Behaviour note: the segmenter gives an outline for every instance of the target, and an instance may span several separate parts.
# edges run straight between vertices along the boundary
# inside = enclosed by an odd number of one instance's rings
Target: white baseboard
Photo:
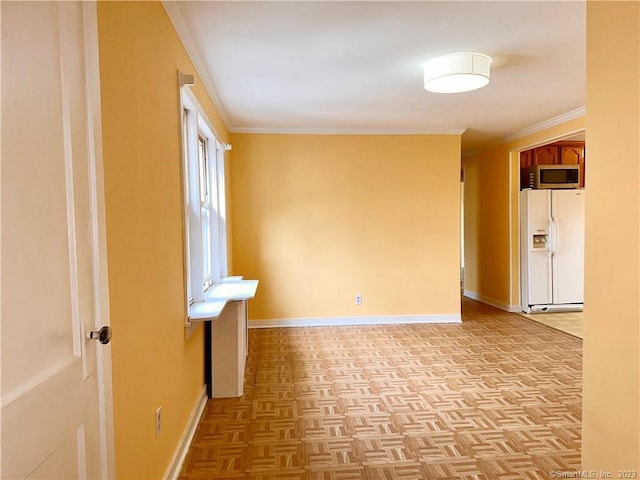
[[[423,323],[461,323],[461,314],[430,314],[428,315],[399,315],[377,316],[330,317],[295,318],[277,319],[249,320],[249,328],[301,327],[316,326],[344,326],[367,325],[398,324]]]
[[[182,466],[187,454],[208,399],[205,385],[202,390],[190,415],[189,420],[176,449],[164,477],[165,480],[175,480],[179,477]]]
[[[523,311],[520,305],[511,305],[489,297],[484,296],[475,292],[464,290],[464,296],[468,297],[475,300],[491,305],[506,311],[514,313]]]

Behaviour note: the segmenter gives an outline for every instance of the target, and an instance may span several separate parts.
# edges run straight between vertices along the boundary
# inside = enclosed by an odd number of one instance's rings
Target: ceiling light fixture
[[[456,53],[435,58],[424,63],[424,88],[430,92],[439,93],[454,93],[470,91],[484,87],[489,83],[491,58],[485,55],[477,53]]]

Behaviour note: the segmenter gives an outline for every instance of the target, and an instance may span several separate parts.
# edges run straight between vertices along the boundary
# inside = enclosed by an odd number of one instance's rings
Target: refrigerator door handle
[[[548,245],[549,252],[552,257],[557,253],[557,237],[556,232],[557,224],[554,218],[550,216],[548,219],[548,226],[549,236],[548,240],[550,245]]]

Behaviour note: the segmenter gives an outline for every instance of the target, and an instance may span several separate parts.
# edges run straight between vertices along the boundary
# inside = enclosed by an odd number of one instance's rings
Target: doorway
[[[511,303],[520,305],[523,301],[527,280],[522,266],[523,256],[528,254],[526,249],[521,249],[523,241],[520,222],[523,217],[521,211],[524,207],[521,203],[520,193],[521,185],[521,174],[525,168],[535,165],[580,165],[580,187],[584,188],[586,184],[586,153],[585,132],[581,131],[569,135],[526,147],[526,148],[511,152],[511,166],[513,174],[511,178],[511,201],[514,206],[511,210],[511,229],[512,249],[511,253],[512,291]],[[560,313],[539,313],[527,314],[521,311],[519,313],[526,317],[578,337],[582,336],[583,314],[574,310]]]

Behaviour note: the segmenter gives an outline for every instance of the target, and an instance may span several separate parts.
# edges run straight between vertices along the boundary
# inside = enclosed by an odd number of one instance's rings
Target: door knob
[[[103,326],[100,330],[96,331],[92,331],[87,333],[87,339],[92,340],[98,340],[100,343],[105,345],[109,343],[112,337],[112,331],[111,327],[107,326]]]

